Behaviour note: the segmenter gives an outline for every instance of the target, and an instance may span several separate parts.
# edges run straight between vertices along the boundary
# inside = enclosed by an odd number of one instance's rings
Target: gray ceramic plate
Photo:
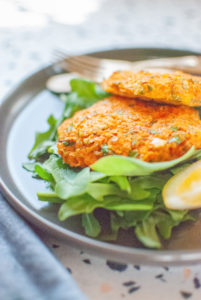
[[[46,118],[52,113],[57,117],[60,115],[63,105],[59,99],[45,90],[45,84],[48,78],[59,71],[52,65],[32,75],[16,88],[4,101],[0,109],[0,177],[1,175],[0,185],[3,192],[10,203],[17,211],[29,221],[41,229],[46,231],[64,240],[69,244],[88,251],[98,255],[102,255],[114,260],[134,263],[153,264],[175,264],[190,263],[201,261],[201,221],[198,221],[192,225],[185,225],[175,230],[172,239],[164,245],[165,249],[158,251],[140,248],[139,243],[130,235],[123,234],[115,244],[107,243],[92,239],[85,236],[80,225],[79,218],[72,218],[66,222],[62,223],[57,220],[57,207],[38,201],[36,196],[36,192],[45,189],[44,183],[39,180],[34,179],[22,167],[22,163],[27,161],[27,155],[34,141],[34,136],[36,131],[42,131],[46,129]],[[166,49],[122,49],[101,52],[93,54],[98,57],[123,59],[132,60],[140,60],[152,57],[179,56],[192,54],[192,52]]]

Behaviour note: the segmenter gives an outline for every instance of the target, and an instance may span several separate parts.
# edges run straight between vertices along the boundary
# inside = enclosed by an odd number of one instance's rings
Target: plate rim
[[[2,178],[1,174],[2,170],[0,168],[0,191],[12,207],[25,219],[41,230],[47,232],[51,235],[59,238],[68,243],[72,243],[71,246],[78,247],[87,250],[88,253],[92,253],[96,255],[103,256],[109,259],[117,260],[123,262],[137,263],[147,265],[179,265],[196,263],[201,261],[201,250],[158,250],[139,248],[134,248],[120,245],[116,245],[91,238],[72,231],[66,228],[66,229],[43,217],[23,203],[9,188]],[[21,89],[22,85],[26,85],[27,81],[41,73],[47,72],[53,69],[54,63],[34,72],[19,82],[3,100],[0,105],[0,115],[2,110],[2,109],[15,94]],[[190,52],[188,53],[198,55],[201,53],[185,49],[168,48],[138,47],[130,48],[106,49],[94,52],[87,52],[86,55],[94,55],[106,52],[119,51],[126,50],[130,51],[137,50],[163,51],[165,50],[185,52]]]

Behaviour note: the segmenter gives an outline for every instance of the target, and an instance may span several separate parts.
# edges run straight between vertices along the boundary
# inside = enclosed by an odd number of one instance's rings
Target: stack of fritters
[[[166,161],[180,157],[185,153],[193,146],[197,149],[201,149],[201,122],[198,110],[189,106],[197,106],[201,105],[201,78],[178,72],[165,74],[142,72],[123,71],[113,73],[108,79],[103,81],[102,86],[104,90],[116,95],[98,102],[87,109],[77,112],[73,117],[64,121],[58,129],[58,151],[65,162],[74,167],[82,167],[89,166],[97,160],[105,155],[121,155],[135,157],[145,161],[153,162]]]

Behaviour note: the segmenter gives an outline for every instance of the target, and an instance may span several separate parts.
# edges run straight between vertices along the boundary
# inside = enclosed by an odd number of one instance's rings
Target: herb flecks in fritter
[[[69,141],[68,145],[58,142],[58,151],[65,162],[72,166],[86,167],[92,164],[100,158],[106,155],[116,155],[132,156],[148,162],[156,162],[173,160],[181,156],[185,153],[193,146],[197,149],[201,149],[201,120],[200,122],[198,111],[192,108],[185,106],[162,105],[138,100],[115,96],[106,99],[95,104],[87,109],[77,112],[74,117],[66,120],[61,125],[58,130],[59,141]],[[71,131],[67,130],[72,123]]]
[[[141,71],[137,72],[129,71],[122,71],[120,72],[115,72],[107,79],[103,81],[102,86],[104,90],[110,93],[117,95],[151,101],[169,104],[179,105],[196,106],[201,106],[201,77],[195,76],[181,72],[163,73],[153,73]]]

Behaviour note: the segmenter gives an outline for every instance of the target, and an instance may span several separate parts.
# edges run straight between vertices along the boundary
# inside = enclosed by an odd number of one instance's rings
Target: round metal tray
[[[22,163],[27,161],[27,155],[34,141],[35,132],[46,130],[46,119],[51,113],[57,118],[62,111],[63,105],[56,96],[45,90],[45,84],[48,78],[58,72],[58,68],[52,65],[32,75],[19,85],[2,103],[0,109],[0,186],[2,191],[11,205],[27,220],[41,229],[47,231],[51,234],[57,236],[71,245],[80,248],[97,255],[101,255],[116,261],[146,264],[159,264],[163,265],[172,264],[182,264],[193,263],[201,261],[201,220],[189,225],[181,226],[174,231],[172,239],[166,243],[164,250],[154,250],[139,248],[139,244],[132,238],[128,235],[120,239],[115,243],[108,243],[89,238],[85,236],[79,222],[78,218],[72,218],[65,222],[59,222],[57,216],[57,206],[51,205],[38,201],[36,196],[36,192],[46,189],[43,182],[32,178],[22,167]],[[139,60],[156,57],[181,56],[186,55],[197,54],[187,51],[169,49],[156,49],[123,49],[104,51],[91,54],[97,57],[133,60]]]

